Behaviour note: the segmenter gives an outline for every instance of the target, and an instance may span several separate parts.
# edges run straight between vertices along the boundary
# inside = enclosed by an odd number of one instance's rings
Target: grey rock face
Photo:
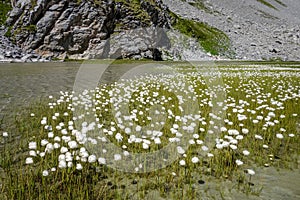
[[[134,56],[136,58],[145,56],[148,58],[153,56],[149,56],[149,52],[153,53],[155,48],[146,41],[139,41],[137,37],[134,41],[129,41],[125,36],[127,30],[135,30],[139,27],[159,26],[160,27],[169,27],[169,18],[167,10],[160,1],[156,1],[155,5],[150,4],[146,1],[141,1],[142,14],[145,15],[145,19],[137,15],[130,5],[125,3],[121,3],[115,4],[114,1],[103,0],[96,3],[90,0],[84,0],[80,1],[72,0],[52,0],[48,1],[44,0],[37,0],[36,5],[32,5],[30,0],[18,1],[17,4],[11,12],[7,20],[7,25],[11,27],[10,33],[16,45],[27,51],[32,50],[44,57],[48,57],[64,59],[67,58],[78,59],[101,58],[129,58]],[[132,32],[131,38],[135,37]],[[27,57],[19,56],[25,59]]]
[[[0,62],[28,62],[37,61],[42,62],[50,60],[47,58],[43,58],[35,53],[30,51],[25,51],[11,42],[8,38],[4,36],[5,32],[7,32],[7,29],[3,27],[0,27]]]
[[[139,1],[138,5],[135,1],[120,1],[104,0],[100,1],[84,0],[38,0],[33,5],[31,0],[19,0],[10,13],[6,23],[9,28],[10,40],[3,36],[7,30],[1,32],[0,60],[11,61],[32,61],[39,60],[37,54],[45,58],[73,59],[122,58],[179,59],[183,58],[194,59],[215,59],[217,58],[205,52],[196,41],[181,39],[180,33],[173,33],[167,37],[161,37],[167,39],[158,42],[150,27],[158,27],[172,30],[169,10],[183,17],[207,23],[221,30],[229,36],[237,59],[257,60],[278,58],[284,60],[300,60],[300,20],[299,16],[300,10],[300,4],[292,0],[286,0],[285,6],[272,2],[277,9],[269,8],[255,0],[203,0],[207,9],[200,9],[189,4],[199,2],[197,1],[169,0]],[[170,39],[173,43],[171,48]]]

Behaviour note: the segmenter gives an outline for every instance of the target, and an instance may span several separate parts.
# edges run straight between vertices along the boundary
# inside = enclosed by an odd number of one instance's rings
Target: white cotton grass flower
[[[227,130],[227,128],[226,127],[222,127],[220,128],[221,132],[226,132]]]
[[[29,156],[36,157],[37,155],[36,151],[32,150],[29,151]]]
[[[49,171],[48,170],[44,170],[42,173],[43,176],[48,176],[49,175]]]
[[[102,157],[99,157],[98,160],[99,164],[105,165],[106,163],[106,159]]]
[[[199,162],[199,158],[198,157],[193,157],[191,160],[193,164],[194,162],[194,164]]]
[[[41,125],[46,125],[47,123],[47,119],[45,118],[44,117],[41,121]]]
[[[199,137],[199,135],[197,134],[193,134],[193,138],[198,139]]]
[[[247,172],[249,175],[253,176],[251,175],[255,175],[255,171],[251,169],[247,169],[246,173]]]
[[[129,156],[131,154],[127,151],[124,151],[123,154],[125,157]]]
[[[181,166],[185,166],[186,164],[185,160],[180,160],[179,163]]]
[[[242,140],[243,138],[243,136],[241,135],[237,135],[236,138],[236,140]]]
[[[41,141],[41,146],[45,146],[49,143],[48,140],[44,139],[42,140]]]
[[[207,153],[207,155],[209,158],[214,157],[214,154],[210,153]]]
[[[199,146],[200,145],[204,143],[202,140],[196,140],[196,142]]]
[[[37,150],[37,143],[35,142],[29,142],[29,149],[35,150],[36,148]]]
[[[79,163],[76,164],[76,169],[79,170],[79,171],[83,169],[83,166]]]
[[[276,134],[276,138],[281,139],[285,138],[284,137],[282,134],[278,133]]]
[[[49,132],[48,134],[48,138],[53,138],[54,137],[54,133],[53,132]]]
[[[289,137],[294,137],[296,135],[294,134],[289,134]]]
[[[30,116],[33,117],[36,115],[33,113],[31,113]]]
[[[69,132],[65,129],[62,129],[61,132],[63,135],[67,135],[68,133]]]
[[[61,140],[62,139],[58,136],[54,137],[54,139],[55,142],[60,142]]]
[[[65,154],[60,154],[58,157],[58,161],[65,161],[66,157]]]
[[[228,132],[229,135],[239,135],[239,131],[235,129],[229,129]]]
[[[237,148],[237,146],[232,144],[230,145],[229,145],[232,150],[236,150]]]
[[[26,164],[32,164],[33,162],[33,158],[31,157],[27,157],[25,161]]]
[[[71,161],[70,160],[67,164],[68,169],[69,168],[72,168],[73,166],[73,162]]]
[[[62,148],[61,146],[60,152],[63,154],[67,152],[68,152],[68,148],[63,146]]]
[[[195,142],[192,138],[191,140],[190,138],[189,143],[191,145],[195,144]],[[171,139],[171,138],[170,137],[170,139]]]
[[[262,147],[265,149],[268,149],[269,147],[269,146],[264,144]]]
[[[56,149],[60,148],[60,144],[56,143],[53,144],[54,149]]]
[[[181,146],[177,146],[177,152],[180,154],[184,154],[185,152],[185,151]]]
[[[242,133],[244,134],[248,134],[249,132],[250,131],[246,128],[242,128]]]
[[[115,136],[116,140],[119,142],[121,142],[123,140],[123,136],[119,133],[118,132]]]
[[[67,167],[67,165],[66,161],[62,160],[60,162],[59,160],[58,168],[62,169]]]
[[[124,129],[126,130],[124,130],[127,135],[129,135],[131,133],[131,129],[128,127],[126,128]]]
[[[74,149],[78,147],[78,145],[76,141],[70,141],[69,140],[68,145],[70,148],[70,149]]]
[[[219,149],[223,149],[223,144],[218,143],[217,145],[216,143],[216,148]]]
[[[114,156],[114,160],[117,161],[121,160],[122,158],[120,154],[115,154]]]
[[[243,155],[247,156],[251,153],[247,150],[243,150],[243,153],[242,151]]]
[[[144,141],[142,145],[143,149],[149,149],[149,145],[146,143]]]
[[[97,161],[97,157],[94,155],[90,155],[88,158],[88,162],[91,163],[93,163]]]
[[[237,159],[235,162],[238,166],[240,166],[244,164],[243,161]]]
[[[68,162],[69,162],[73,161],[73,157],[71,153],[70,152],[66,152],[65,156],[65,160]]]
[[[54,147],[52,143],[49,143],[46,145],[45,152],[50,153],[54,150]]]
[[[8,132],[3,132],[2,135],[4,137],[8,137]]]
[[[210,149],[208,147],[203,145],[201,148],[203,151],[208,151]]]
[[[52,169],[51,167],[51,172],[55,172],[56,170],[56,168],[54,166]]]
[[[154,141],[155,144],[161,144],[161,139],[159,138],[155,138]]]
[[[260,135],[255,134],[254,138],[255,136],[255,139],[263,140],[263,137]]]
[[[286,129],[282,128],[280,128],[281,133],[282,132],[286,132]]]

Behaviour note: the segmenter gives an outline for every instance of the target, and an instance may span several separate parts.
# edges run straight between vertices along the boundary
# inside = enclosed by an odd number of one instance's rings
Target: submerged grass
[[[15,118],[15,129],[8,130],[9,136],[0,136],[0,166],[4,172],[0,190],[3,197],[10,199],[142,199],[151,196],[156,199],[160,198],[173,199],[197,199],[208,196],[209,191],[199,187],[214,179],[220,182],[229,181],[247,194],[259,194],[261,186],[250,178],[255,175],[255,167],[271,167],[295,169],[300,155],[299,142],[300,103],[299,84],[299,73],[291,71],[271,71],[267,69],[249,68],[232,68],[222,67],[219,71],[222,75],[224,84],[208,88],[208,84],[218,74],[196,74],[193,68],[182,68],[183,75],[175,78],[167,79],[163,76],[151,85],[151,77],[134,80],[121,84],[101,85],[97,89],[78,97],[80,101],[71,93],[63,93],[56,99],[52,97],[36,103]],[[78,139],[74,130],[84,132],[82,128],[90,126],[74,123],[82,117],[75,115],[74,109],[78,109],[81,105],[84,110],[89,107],[89,97],[94,100],[95,121],[101,126],[96,133],[103,131],[108,139],[116,145],[129,152],[149,152],[157,150],[166,145],[172,135],[185,126],[189,131],[191,127],[196,127],[189,142],[189,146],[175,162],[165,168],[151,172],[141,173],[126,173],[115,170],[104,164],[104,160],[93,159],[93,155],[87,151],[82,151],[83,144]],[[162,130],[161,143],[151,143],[147,149],[140,143],[128,142],[131,135],[124,127],[119,126],[121,117],[113,110],[126,101],[127,91],[130,85],[137,87],[129,98],[129,110],[132,111],[133,127],[144,126],[152,121],[148,118],[151,106],[150,102],[162,105],[165,109],[158,110],[158,116],[168,116],[164,122]],[[194,97],[199,106],[199,116],[189,116],[178,119],[181,114],[179,97],[169,90],[181,90],[183,80],[195,89]],[[226,98],[221,102],[211,101],[210,91],[216,92],[220,90],[226,90]],[[212,149],[206,150],[206,139],[207,135],[217,133],[219,129],[222,133],[216,137],[215,145]],[[213,113],[211,103],[226,110],[226,114],[222,119],[217,113]],[[192,119],[195,125],[185,125],[185,119]],[[213,198],[222,198],[224,188]],[[114,104],[119,93],[123,101]],[[73,148],[69,141],[76,141],[78,146]],[[165,78],[168,88],[160,85]],[[123,136],[122,141],[116,137],[117,132]],[[33,161],[32,165],[26,160],[30,157]],[[63,147],[69,149],[63,152]],[[124,88],[126,93],[121,93]],[[139,171],[144,167],[139,166]]]

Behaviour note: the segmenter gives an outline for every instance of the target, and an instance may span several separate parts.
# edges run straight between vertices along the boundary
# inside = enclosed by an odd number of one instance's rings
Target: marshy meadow
[[[7,199],[279,199],[283,198],[296,199],[300,197],[299,185],[300,149],[300,64],[281,64],[247,63],[227,65],[223,63],[215,64],[212,68],[181,64],[174,62],[163,68],[160,63],[146,73],[127,78],[104,82],[93,88],[80,91],[68,90],[46,95],[40,98],[36,98],[26,105],[14,107],[12,119],[6,121],[4,113],[0,126],[0,199]]]

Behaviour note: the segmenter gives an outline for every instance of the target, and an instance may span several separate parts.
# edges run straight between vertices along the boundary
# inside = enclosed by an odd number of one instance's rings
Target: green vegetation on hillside
[[[122,6],[126,7],[129,11],[128,16],[129,14],[129,13],[134,14],[134,16],[142,22],[143,22],[150,25],[150,21],[151,21],[149,14],[144,10],[141,8],[140,1],[138,0],[133,0],[129,1],[123,0],[115,0],[116,3],[122,3]],[[149,2],[151,2],[150,0]]]
[[[212,13],[211,9],[209,8],[205,5],[204,0],[198,0],[196,1],[190,2],[189,0],[188,5],[189,3],[192,7],[193,6],[201,10],[203,10],[209,13]],[[186,2],[186,0],[181,0],[184,2]]]
[[[2,0],[0,3],[0,11],[1,9],[0,16],[0,25],[4,24],[6,20],[7,16],[7,14],[11,9],[10,1],[8,0]]]
[[[259,2],[267,6],[276,10],[278,9],[275,7],[270,3],[264,0],[256,0]],[[277,2],[279,2],[278,0]]]
[[[279,0],[275,0],[277,3],[285,7],[287,7],[287,5],[281,1]]]
[[[171,13],[171,15],[174,20],[172,25],[176,29],[182,33],[190,37],[196,38],[199,42],[205,51],[209,52],[213,55],[217,55],[232,54],[230,51],[230,39],[228,38],[226,34],[221,31],[202,22],[199,22],[182,18],[173,13]]]

